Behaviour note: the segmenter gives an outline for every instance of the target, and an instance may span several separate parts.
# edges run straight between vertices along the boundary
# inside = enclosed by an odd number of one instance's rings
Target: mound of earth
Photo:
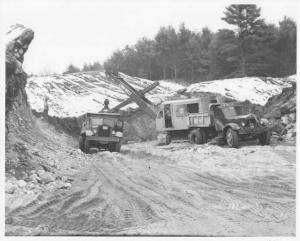
[[[270,98],[267,103],[264,107],[264,113],[265,117],[269,119],[270,123],[271,130],[273,131],[273,137],[280,141],[287,140],[295,142],[296,138],[296,104],[297,100],[296,95],[297,88],[296,87],[296,83],[292,83],[292,87],[284,88],[281,93]]]

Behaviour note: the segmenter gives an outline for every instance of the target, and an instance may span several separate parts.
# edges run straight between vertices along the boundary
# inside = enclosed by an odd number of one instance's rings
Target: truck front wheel
[[[81,135],[79,138],[79,148],[83,153],[84,151],[84,141],[85,141],[83,136]]]
[[[121,148],[121,141],[120,141],[116,143],[115,146],[115,152],[120,152]]]
[[[111,152],[120,152],[121,148],[121,141],[114,143],[110,143],[108,146],[108,150]]]
[[[268,145],[270,144],[270,140],[271,136],[269,131],[265,131],[267,132],[264,132],[258,136],[259,143],[262,145]]]
[[[239,144],[238,136],[237,132],[232,129],[233,128],[228,128],[226,132],[226,141],[229,147],[237,148]]]
[[[84,145],[84,151],[85,153],[89,153],[90,145],[90,144],[89,140],[86,140],[85,138]]]

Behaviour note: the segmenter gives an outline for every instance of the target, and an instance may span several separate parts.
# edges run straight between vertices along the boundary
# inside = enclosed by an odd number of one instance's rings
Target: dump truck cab
[[[269,129],[267,125],[267,120],[263,119],[259,119],[255,114],[249,112],[241,102],[234,102],[228,103],[214,104],[210,105],[210,110],[212,123],[217,133],[225,138],[227,144],[232,147],[237,147],[240,140],[255,139],[259,140],[260,144],[264,145],[268,145],[270,142],[270,133]]]
[[[87,113],[79,118],[81,123],[81,132],[79,138],[79,148],[84,152],[88,153],[90,148],[94,147],[97,148],[105,148],[112,152],[120,152],[122,139],[123,135],[123,128],[124,124],[120,117],[120,113]]]

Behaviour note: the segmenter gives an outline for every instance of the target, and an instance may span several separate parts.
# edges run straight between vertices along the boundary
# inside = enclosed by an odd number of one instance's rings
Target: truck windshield
[[[91,119],[92,121],[92,125],[95,126],[103,125],[114,126],[115,122],[115,120],[111,118],[93,118]]]
[[[225,117],[227,118],[243,115],[247,114],[245,110],[242,106],[232,106],[223,108],[222,107],[222,111]]]

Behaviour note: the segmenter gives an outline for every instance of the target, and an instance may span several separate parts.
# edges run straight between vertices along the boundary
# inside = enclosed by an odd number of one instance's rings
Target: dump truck
[[[79,138],[79,147],[83,152],[88,153],[90,148],[103,148],[107,149],[112,152],[120,152],[122,143],[123,133],[123,128],[124,124],[120,117],[120,113],[87,113],[79,118],[81,121],[81,130]]]
[[[259,139],[260,144],[265,145],[270,144],[270,132],[267,124],[267,120],[263,119],[259,119],[256,115],[249,113],[241,102],[222,103],[218,103],[217,98],[213,96],[204,97],[189,99],[175,100],[163,102],[157,114],[156,121],[156,129],[158,133],[158,140],[160,144],[169,144],[172,139],[188,139],[191,143],[202,144],[207,143],[208,139],[216,137],[222,138],[231,147],[238,147],[241,140]]]

